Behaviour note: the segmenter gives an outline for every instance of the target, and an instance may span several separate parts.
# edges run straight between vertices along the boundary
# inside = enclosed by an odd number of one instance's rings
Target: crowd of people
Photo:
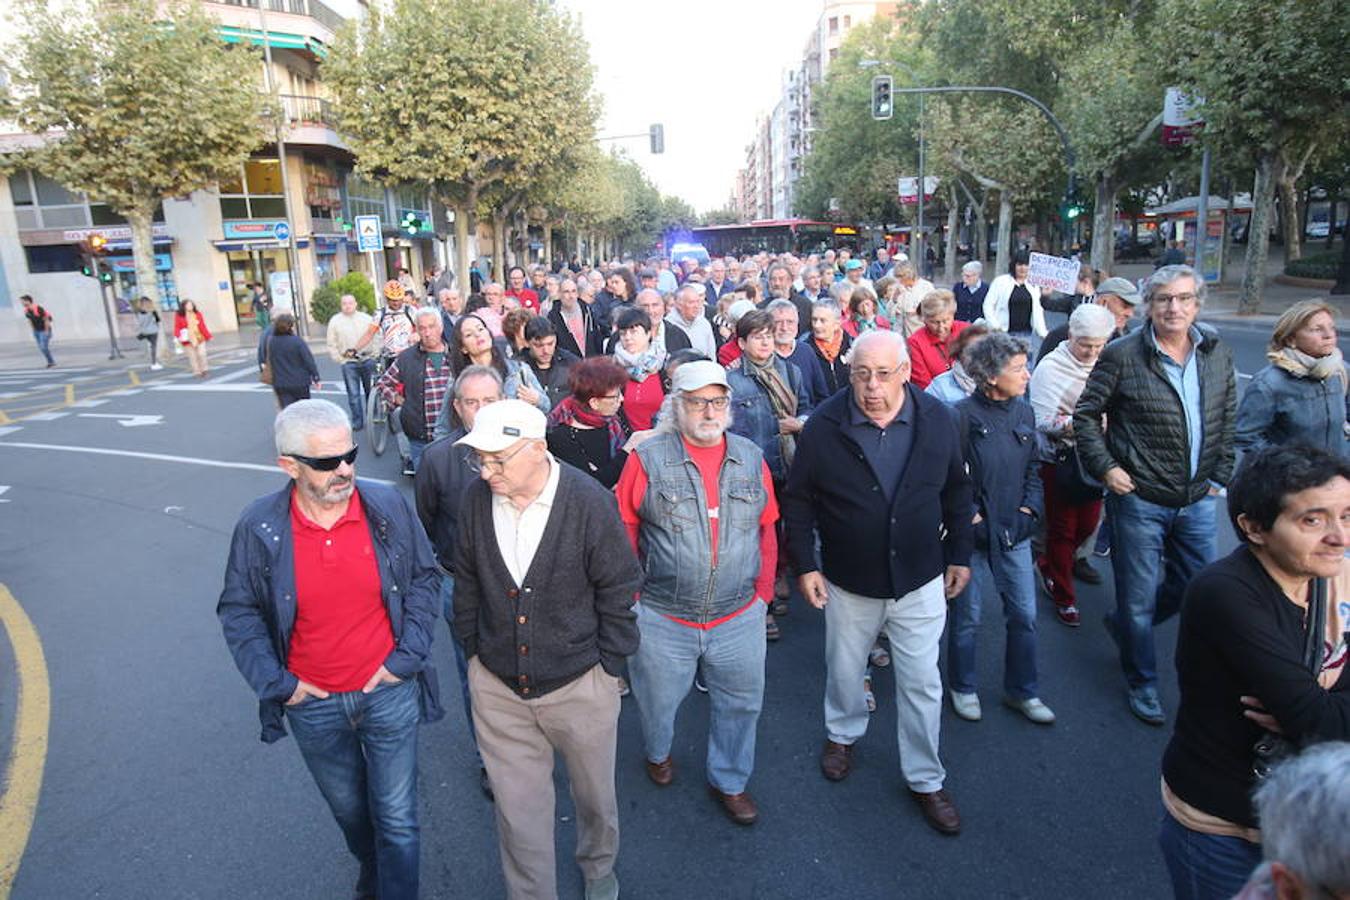
[[[633,694],[647,777],[664,788],[694,761],[674,756],[677,713],[692,689],[709,695],[705,781],[712,800],[734,824],[753,825],[761,813],[751,791],[768,643],[779,639],[793,596],[824,612],[826,677],[819,770],[831,782],[851,777],[874,705],[870,678],[886,666],[894,673],[900,776],[924,822],[945,836],[962,830],[939,751],[942,704],[969,723],[983,718],[976,668],[981,611],[997,597],[1006,623],[1001,701],[1037,727],[1058,720],[1048,700],[1072,689],[1037,665],[1038,604],[1070,629],[1083,624],[1076,583],[1114,580],[1115,609],[1104,618],[1124,674],[1122,713],[1164,727],[1154,631],[1178,612],[1180,706],[1161,771],[1161,847],[1177,898],[1340,896],[1350,891],[1345,810],[1319,824],[1340,859],[1263,841],[1265,810],[1279,809],[1302,748],[1331,743],[1308,777],[1345,797],[1348,774],[1327,773],[1337,742],[1350,740],[1345,547],[1350,535],[1350,455],[1346,376],[1331,306],[1311,300],[1292,307],[1274,328],[1269,361],[1240,398],[1231,351],[1199,317],[1206,283],[1187,265],[1161,266],[1141,285],[1083,267],[1073,296],[1040,290],[1021,255],[988,284],[977,261],[948,289],[922,279],[904,257],[816,254],[513,269],[465,297],[444,275],[424,306],[400,279],[388,282],[374,318],[347,296],[328,327],[328,351],[343,371],[350,409],[289,394],[275,423],[278,462],[294,484],[249,506],[236,528],[218,611],[234,658],[260,700],[264,741],[292,732],[361,867],[357,897],[417,896],[416,726],[442,714],[429,654],[437,616],[447,620],[483,793],[495,802],[502,870],[510,898],[556,897],[552,761],[564,758],[577,810],[576,860],[589,898],[618,897],[619,806],[614,784],[621,695]],[[354,475],[367,392],[378,391],[392,409],[416,503]],[[1217,560],[1217,496],[1224,490],[1239,549]],[[1045,311],[1068,313],[1065,326],[1047,330]]]

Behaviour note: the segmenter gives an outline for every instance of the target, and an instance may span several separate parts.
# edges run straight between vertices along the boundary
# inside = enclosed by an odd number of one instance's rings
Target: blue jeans
[[[639,603],[636,608],[641,639],[638,650],[629,660],[632,690],[639,705],[647,759],[659,763],[670,756],[676,715],[700,664],[711,704],[706,768],[708,783],[725,794],[743,793],[754,766],[757,724],[762,706],[765,681],[765,603],[759,602],[729,621],[706,630],[679,624]]]
[[[343,378],[348,400],[350,416],[353,429],[359,429],[363,427],[366,400],[371,389],[373,375],[375,367],[375,359],[367,359],[354,361],[344,362],[341,367]]]
[[[467,672],[467,661],[462,644],[455,632],[454,625],[453,599],[454,595],[454,579],[452,575],[444,575],[442,579],[441,596],[444,617],[450,628],[450,633],[457,672],[459,676],[465,715],[471,739],[477,753],[477,741],[473,721],[471,700]]]
[[[415,900],[418,894],[420,843],[417,796],[417,727],[419,719],[418,681],[410,679],[397,684],[382,685],[369,695],[357,691],[331,694],[327,699],[311,698],[285,709],[296,742],[309,769],[343,833],[347,846],[360,864],[357,896]]]
[[[49,349],[51,334],[50,330],[34,331],[34,338],[39,348],[49,365],[55,365],[55,361]]]
[[[1238,837],[1205,834],[1186,828],[1164,810],[1160,827],[1159,842],[1173,887],[1175,900],[1229,900],[1241,891],[1246,881],[1263,860],[1261,847]]]
[[[985,595],[997,595],[1002,601],[1006,626],[1006,637],[1003,688],[1006,695],[1014,699],[1021,700],[1039,696],[1036,657],[1036,621],[1034,569],[1029,538],[1007,551],[997,548],[974,551],[971,563],[971,580],[963,592],[951,602],[949,617],[948,648],[948,673],[950,689],[960,693],[976,693],[976,639],[981,617],[981,606]]]
[[[1109,494],[1105,502],[1117,551],[1112,558],[1117,605],[1112,620],[1120,646],[1122,666],[1130,688],[1157,689],[1157,669],[1153,627],[1179,612],[1185,588],[1193,576],[1216,557],[1215,508],[1214,497],[1207,496],[1187,506],[1176,508],[1151,503],[1132,493],[1124,495]]]

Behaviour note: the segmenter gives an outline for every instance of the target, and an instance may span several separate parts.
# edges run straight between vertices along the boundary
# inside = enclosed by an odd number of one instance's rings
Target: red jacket
[[[182,311],[175,313],[174,328],[174,336],[183,345],[189,345],[190,341],[181,339],[182,332],[189,327],[186,317]],[[196,318],[196,327],[200,331],[203,343],[213,339],[200,312],[193,310]]]
[[[921,328],[909,337],[908,344],[912,368],[911,381],[918,388],[925,389],[934,378],[950,369],[953,361],[948,354],[950,346],[968,323],[960,321],[953,321],[951,332],[945,341],[938,341],[926,327]]]

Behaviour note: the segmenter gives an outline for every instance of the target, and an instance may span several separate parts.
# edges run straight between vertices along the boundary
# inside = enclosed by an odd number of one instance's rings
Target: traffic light
[[[1085,210],[1081,202],[1075,199],[1071,199],[1065,203],[1063,212],[1064,218],[1071,221],[1078,218]]]
[[[649,129],[650,151],[653,154],[663,154],[664,150],[664,133],[663,124],[652,124]]]
[[[872,81],[872,119],[877,120],[890,120],[893,115],[893,105],[892,92],[893,80],[891,75],[876,75]]]
[[[100,256],[106,254],[108,241],[107,237],[99,233],[89,234],[88,241],[89,251],[96,256]]]
[[[88,257],[84,257],[81,268],[81,274],[85,277],[96,277],[96,270],[93,261]]]
[[[100,281],[106,284],[112,284],[114,279],[114,274],[111,266],[107,262],[100,261],[97,263],[98,269],[98,276]]]
[[[400,228],[410,236],[416,236],[422,229],[422,220],[413,212],[406,212],[401,222]]]

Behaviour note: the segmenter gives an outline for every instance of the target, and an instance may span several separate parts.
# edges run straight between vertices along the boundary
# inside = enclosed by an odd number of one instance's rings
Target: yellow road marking
[[[134,370],[129,370],[128,373],[131,386],[140,386],[141,382],[138,373]]]
[[[74,402],[75,398],[75,389],[74,384],[68,384],[65,385],[65,404],[70,404]]]
[[[11,424],[24,420],[34,415],[57,410],[75,403],[75,384],[65,384],[64,400],[57,403],[41,403],[34,407],[21,407],[12,415],[7,415],[4,410],[0,410],[0,425]],[[83,399],[88,400],[99,398],[104,395],[125,389],[126,385],[118,384],[92,392]],[[141,382],[136,371],[128,371],[130,386],[140,386]],[[40,390],[31,393],[41,394]],[[10,410],[16,409],[11,405]]]
[[[37,631],[23,609],[4,584],[0,584],[0,624],[7,634],[14,652],[18,701],[13,730],[13,742],[0,801],[0,900],[8,899],[27,844],[38,803],[47,753],[50,712],[50,687],[44,652]]]
[[[5,425],[10,424],[11,421],[9,417],[5,414],[3,410],[0,410],[0,425]]]

